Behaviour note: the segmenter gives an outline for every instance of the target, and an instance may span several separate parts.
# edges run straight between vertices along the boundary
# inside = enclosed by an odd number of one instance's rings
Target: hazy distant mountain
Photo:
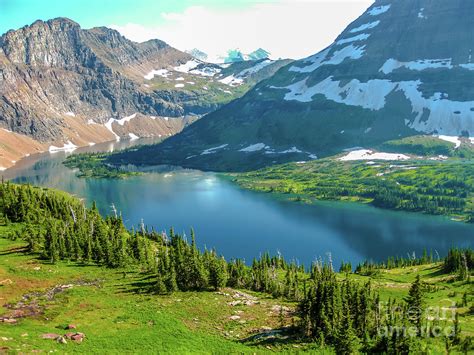
[[[246,169],[291,160],[305,160],[336,153],[355,146],[369,147],[391,139],[420,134],[474,137],[474,68],[473,47],[474,2],[462,0],[378,0],[364,13],[346,28],[329,47],[314,55],[291,64],[281,69],[271,78],[260,83],[243,97],[208,115],[162,145],[137,152],[131,159],[143,163],[172,163],[191,167],[218,170]],[[311,34],[304,34],[310,40]]]
[[[199,60],[203,61],[207,61],[208,59],[208,54],[196,48],[190,50],[184,51],[189,54],[193,57]]]
[[[270,58],[270,53],[262,48],[260,48],[248,54],[243,53],[240,49],[234,49],[228,50],[226,56],[223,56],[218,59],[219,62],[228,63],[238,62],[252,60],[260,60]]]

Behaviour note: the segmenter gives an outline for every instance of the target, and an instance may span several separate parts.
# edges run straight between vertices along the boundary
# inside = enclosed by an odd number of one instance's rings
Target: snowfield
[[[417,71],[421,71],[429,69],[452,69],[453,67],[451,58],[443,59],[424,59],[408,62],[401,62],[394,59],[390,57],[384,64],[379,71],[385,74],[390,74],[395,70],[404,67],[410,70]]]
[[[140,138],[136,135],[132,133],[129,133],[130,140],[133,140],[131,141],[136,140]]]
[[[153,70],[151,71],[143,77],[147,80],[151,80],[153,79],[155,75],[160,76],[165,78],[169,76],[171,73],[166,69],[161,69],[157,70]]]
[[[329,100],[351,106],[357,106],[372,110],[380,110],[385,107],[387,95],[395,91],[401,91],[411,104],[414,119],[404,121],[408,126],[419,132],[430,134],[436,132],[441,135],[450,136],[460,136],[463,131],[474,132],[474,101],[460,102],[447,99],[447,95],[443,93],[435,93],[427,99],[419,88],[422,84],[421,80],[411,81],[393,82],[389,80],[377,79],[361,82],[356,78],[342,86],[340,81],[335,80],[330,76],[310,88],[307,84],[307,78],[285,87],[269,87],[275,89],[285,89],[289,91],[285,94],[284,99],[290,101],[311,102],[316,93],[323,95]]]
[[[292,72],[307,73],[312,72],[324,65],[336,65],[341,64],[344,60],[349,59],[355,60],[360,59],[363,55],[365,51],[365,45],[357,47],[352,44],[339,50],[333,52],[331,58],[327,59],[327,57],[332,48],[330,47],[317,54],[307,58],[301,61],[300,63],[313,63],[309,65],[304,67],[295,66],[295,64],[288,69]]]
[[[179,66],[173,68],[175,69],[173,70],[184,73],[188,73],[193,69],[197,67],[198,65],[202,64],[202,62],[195,60],[191,60]]]
[[[112,124],[115,122],[122,126],[127,122],[128,122],[133,119],[137,116],[137,113],[127,116],[121,119],[118,119],[110,118],[104,125],[115,137],[118,142],[120,139],[120,137],[113,131]]]
[[[368,11],[368,14],[372,16],[377,16],[382,14],[388,11],[391,7],[391,5],[389,4],[387,5],[386,5],[375,7]]]
[[[369,38],[371,34],[363,33],[356,36],[339,40],[336,43],[336,45],[340,45],[358,41],[363,41]]]
[[[241,152],[254,152],[259,151],[264,149],[268,149],[270,148],[263,143],[257,143],[252,145],[251,145],[239,150]]]
[[[380,152],[375,152],[371,150],[363,149],[359,150],[355,150],[350,152],[345,156],[338,159],[340,161],[346,161],[369,160],[371,161],[375,160],[407,160],[411,158],[403,154],[386,153]]]
[[[200,155],[204,155],[213,154],[217,152],[217,151],[222,149],[228,146],[228,144],[225,144],[215,147],[204,150]],[[186,158],[187,159],[191,157]]]
[[[63,147],[50,146],[48,150],[50,153],[54,153],[62,151],[69,152],[73,151],[78,148],[77,146],[70,141],[66,142]]]
[[[233,76],[235,75],[232,75],[228,76],[223,79],[219,80],[220,83],[231,86],[237,86],[242,84],[243,83],[243,79]]]
[[[312,97],[317,94],[322,94],[329,100],[352,106],[358,106],[373,110],[381,110],[385,105],[385,97],[394,89],[394,85],[388,80],[371,80],[366,83],[362,83],[355,78],[341,88],[340,81],[333,81],[331,76],[312,87],[308,88],[306,84],[308,78],[284,88],[291,91],[285,95],[284,99],[288,101],[293,100],[304,102],[308,102],[312,101]]]
[[[461,144],[461,141],[459,137],[455,136],[452,136],[441,135],[437,136],[434,136],[442,140],[456,144],[455,145],[455,149],[459,148]]]
[[[364,24],[358,27],[351,30],[350,29],[350,33],[355,33],[360,32],[374,28],[380,24],[380,20],[378,20],[376,21]]]

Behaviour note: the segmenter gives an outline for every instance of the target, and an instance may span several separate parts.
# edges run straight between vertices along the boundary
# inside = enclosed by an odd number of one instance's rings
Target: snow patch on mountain
[[[228,144],[224,144],[219,146],[207,149],[203,151],[202,151],[200,155],[207,155],[216,153],[217,151],[222,149],[228,146]]]
[[[358,41],[362,41],[367,40],[370,36],[371,35],[367,33],[363,33],[356,36],[351,37],[339,40],[336,43],[336,45],[340,45],[354,42]]]
[[[380,20],[378,20],[376,21],[364,24],[358,27],[351,30],[350,29],[350,33],[355,33],[360,32],[374,28],[380,24]]]
[[[69,152],[71,152],[78,148],[77,146],[70,141],[66,142],[63,147],[51,146],[48,149],[50,153],[54,153],[62,151]]]
[[[239,150],[241,152],[253,152],[260,151],[264,149],[269,149],[269,147],[263,143],[256,143]]]
[[[242,84],[243,83],[243,79],[241,78],[239,78],[233,75],[230,75],[218,81],[222,83],[231,86],[237,86]]]
[[[466,64],[460,64],[459,66],[465,69],[467,69],[473,71],[474,71],[474,63],[470,63]]]
[[[388,80],[371,80],[366,83],[363,83],[356,79],[352,80],[344,86],[340,87],[341,81],[332,81],[333,77],[331,76],[309,88],[306,83],[308,78],[286,87],[290,92],[285,95],[284,99],[288,101],[293,100],[304,102],[308,102],[312,101],[312,97],[317,94],[322,94],[329,100],[345,104],[351,106],[358,106],[373,110],[381,110],[385,105],[385,98],[397,85]]]
[[[190,70],[189,73],[191,74],[209,77],[212,77],[218,74],[222,71],[222,70],[223,69],[212,66],[204,66],[202,65]]]
[[[420,132],[431,133],[436,132],[439,134],[451,136],[457,136],[461,135],[463,131],[474,132],[474,101],[469,101],[463,102],[444,99],[445,95],[437,93],[426,99],[418,87],[423,83],[419,80],[416,81],[408,81],[397,83],[397,89],[403,91],[406,97],[411,103],[413,113],[417,114],[416,118],[407,125]],[[424,117],[425,110],[429,112],[428,117]]]
[[[403,154],[377,152],[366,149],[361,149],[359,150],[355,150],[350,152],[345,156],[338,159],[338,160],[343,161],[371,160],[390,160],[388,161],[397,160],[407,160],[411,158]]]
[[[289,71],[303,73],[313,72],[320,67],[324,65],[337,65],[342,63],[346,59],[350,59],[355,60],[359,59],[364,55],[365,49],[365,45],[357,47],[352,44],[339,50],[333,52],[332,57],[326,60],[327,57],[330,52],[331,47],[330,47],[319,53],[315,55],[303,60],[302,63],[313,63],[309,65],[304,67],[293,66],[289,67]]]
[[[157,70],[153,70],[151,71],[143,77],[147,80],[151,80],[153,79],[155,75],[160,76],[166,78],[171,74],[167,69],[161,69]]]
[[[258,72],[267,66],[273,63],[273,61],[267,59],[258,63],[254,66],[246,69],[237,74],[237,77],[244,77],[249,75],[254,74]]]
[[[461,142],[460,138],[456,136],[438,135],[439,136],[434,136],[442,140],[456,144],[455,145],[455,149],[459,148],[461,144]]]
[[[128,122],[133,119],[137,116],[137,113],[136,113],[134,114],[133,114],[129,116],[127,116],[121,119],[115,120],[115,122],[122,126],[127,122]]]
[[[202,63],[196,60],[191,60],[187,62],[176,67],[174,67],[174,70],[183,73],[188,73],[193,69],[197,67],[197,66]]]
[[[379,71],[385,74],[390,74],[395,70],[404,67],[410,70],[419,71],[430,69],[452,69],[453,67],[451,58],[441,59],[424,59],[413,61],[407,62],[403,62],[390,58],[384,64]]]
[[[294,146],[291,148],[277,153],[282,154],[299,153],[303,153],[303,152]]]
[[[446,95],[442,93],[436,93],[426,99],[418,87],[423,83],[419,80],[415,81],[393,82],[389,80],[375,79],[364,82],[354,79],[342,86],[340,81],[335,80],[330,76],[324,80],[310,87],[307,84],[307,78],[285,87],[272,87],[272,88],[289,90],[283,98],[288,101],[311,102],[316,94],[324,95],[329,100],[351,106],[356,106],[372,110],[382,110],[385,106],[386,98],[392,91],[401,91],[410,102],[412,107],[412,113],[417,116],[413,119],[406,119],[406,125],[415,130],[426,133],[435,133],[451,136],[461,135],[462,131],[474,132],[474,101],[463,102],[448,100]]]
[[[133,133],[129,133],[129,136],[131,141],[139,139],[139,137]]]
[[[426,19],[428,18],[424,15],[424,11],[425,9],[423,8],[422,7],[418,13],[418,18],[422,19]]]
[[[386,12],[391,8],[391,4],[387,4],[389,5],[384,5],[372,8],[372,9],[367,12],[369,15],[373,16],[377,16],[382,14]]]

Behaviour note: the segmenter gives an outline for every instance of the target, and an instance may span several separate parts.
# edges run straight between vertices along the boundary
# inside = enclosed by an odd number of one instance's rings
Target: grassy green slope
[[[443,214],[471,222],[474,214],[474,162],[470,160],[449,160],[445,161],[417,160],[398,162],[377,161],[370,164],[364,161],[343,162],[336,159],[324,159],[303,163],[292,163],[270,167],[254,172],[232,175],[234,181],[242,187],[257,191],[287,194],[289,198],[310,202],[314,199],[352,201],[371,203],[379,207],[436,214]]]
[[[52,265],[22,252],[23,243],[0,238],[0,273],[2,304],[18,305],[18,300],[41,309],[37,315],[19,318],[17,324],[0,324],[0,347],[4,350],[30,352],[34,350],[91,353],[128,353],[172,352],[177,353],[250,353],[274,350],[298,351],[303,350],[324,353],[333,353],[329,348],[321,349],[293,338],[244,341],[262,330],[276,329],[293,324],[297,319],[294,313],[295,303],[278,300],[262,294],[247,292],[257,299],[257,303],[250,306],[241,305],[233,306],[229,305],[237,291],[225,288],[222,293],[208,292],[178,292],[168,296],[159,296],[140,292],[142,286],[151,280],[145,275],[133,271],[115,270],[62,262]],[[473,302],[471,294],[468,306],[462,306],[462,297],[473,287],[467,283],[454,280],[454,276],[443,274],[440,263],[380,271],[370,276],[338,274],[339,279],[349,278],[364,283],[370,280],[381,295],[381,301],[405,298],[416,275],[420,274],[424,282],[436,287],[427,296],[427,304],[433,306],[450,306],[454,301],[458,304],[463,338],[474,335],[474,319],[468,308]],[[86,339],[80,344],[72,343],[62,344],[40,337],[45,333],[65,334],[64,326],[68,324],[75,324],[78,331],[86,333]],[[426,339],[423,346],[433,353],[444,353],[443,339]],[[42,294],[56,285],[75,285],[50,299]],[[0,317],[11,314],[12,310],[3,306]],[[13,226],[0,228],[0,235],[4,236]],[[281,305],[287,307],[283,313],[274,310]],[[22,295],[37,293],[26,300]],[[238,321],[229,318],[236,315],[240,316]],[[21,310],[31,309],[16,307]]]

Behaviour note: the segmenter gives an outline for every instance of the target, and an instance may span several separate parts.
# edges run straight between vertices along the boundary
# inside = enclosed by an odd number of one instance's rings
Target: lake
[[[413,253],[420,256],[425,248],[443,256],[451,246],[473,246],[474,226],[452,221],[448,218],[383,210],[359,204],[323,202],[312,205],[307,205],[280,200],[271,195],[242,190],[231,182],[213,173],[185,170],[168,171],[163,173],[152,173],[120,180],[83,179],[76,177],[76,173],[62,164],[68,152],[32,156],[24,159],[16,166],[3,172],[4,177],[15,182],[27,183],[64,190],[86,200],[90,204],[94,199],[102,214],[110,214],[112,203],[121,212],[125,223],[128,227],[137,226],[142,219],[147,226],[166,231],[172,225],[177,232],[189,233],[190,227],[194,227],[199,247],[215,248],[227,258],[243,258],[248,262],[266,251],[275,254],[280,251],[285,257],[308,265],[317,257],[327,258],[329,252],[336,267],[344,260],[356,264],[367,259],[383,260],[390,256],[406,256]],[[112,151],[140,143],[151,143],[150,139],[107,143],[77,150],[73,153],[89,151]]]

